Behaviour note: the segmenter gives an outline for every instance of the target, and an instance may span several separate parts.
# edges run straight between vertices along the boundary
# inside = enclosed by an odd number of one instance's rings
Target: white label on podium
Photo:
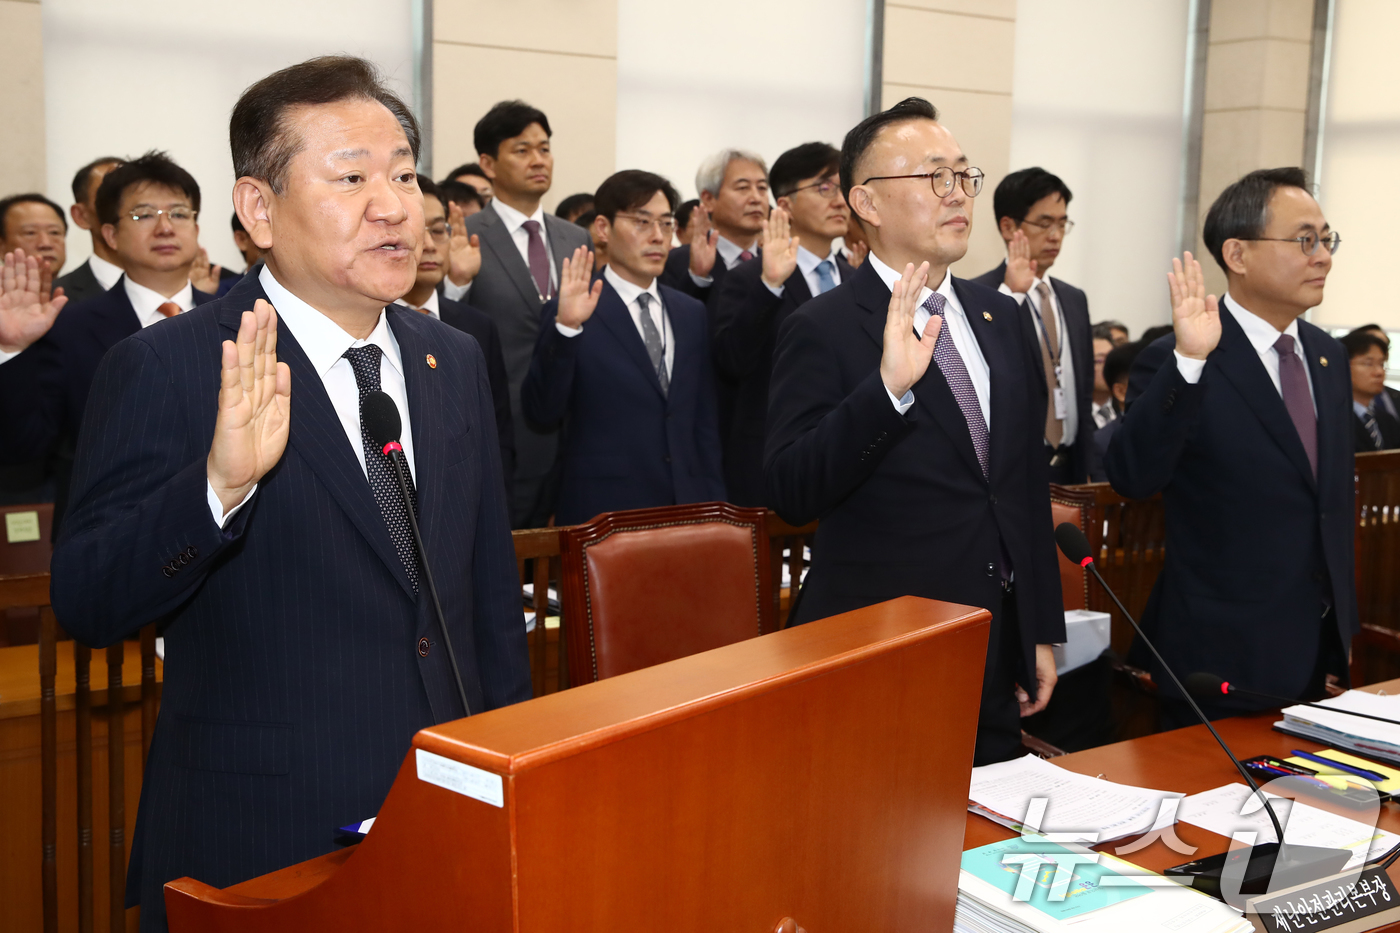
[[[421,749],[415,749],[418,779],[498,807],[504,807],[503,782],[501,776]]]

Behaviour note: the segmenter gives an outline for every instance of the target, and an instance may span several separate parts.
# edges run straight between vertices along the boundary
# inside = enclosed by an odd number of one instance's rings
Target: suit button
[[[420,657],[428,657],[430,650],[430,644],[427,638],[425,637],[419,640],[417,648]]]
[[[175,560],[179,562],[180,566],[186,566],[190,562],[190,558],[188,554],[181,553]]]
[[[991,505],[997,505],[998,500],[995,494],[989,495],[989,501]]]
[[[186,554],[192,559],[198,557],[198,549],[194,546],[189,546],[186,550]]]
[[[986,565],[986,575],[989,577],[993,577],[995,574],[995,564],[992,562],[988,562]]]
[[[165,577],[170,578],[174,576],[175,571],[171,566],[166,565],[161,568],[161,572]]]

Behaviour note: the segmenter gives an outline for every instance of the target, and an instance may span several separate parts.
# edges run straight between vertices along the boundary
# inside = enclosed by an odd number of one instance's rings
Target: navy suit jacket
[[[54,288],[62,287],[71,305],[76,306],[76,304],[102,294],[105,290],[92,271],[90,262],[86,261],[79,266],[53,281]]]
[[[185,874],[222,887],[331,851],[335,828],[376,814],[418,729],[464,715],[426,592],[414,593],[362,468],[318,375],[288,328],[280,329],[277,352],[292,372],[291,423],[287,449],[247,503],[220,529],[206,501],[206,460],[215,427],[221,341],[234,338],[241,314],[265,295],[256,277],[247,277],[224,298],[118,342],[99,367],[78,447],[71,512],[53,556],[52,605],[63,628],[93,647],[111,644],[157,621],[166,645],[163,697],[145,774],[128,878],[128,903],[141,902],[143,930],[164,928],[163,883]],[[493,403],[481,350],[469,337],[425,315],[391,309],[388,322],[401,349],[412,425],[420,525],[472,710],[483,711],[530,698],[531,687],[517,573],[492,425]]]
[[[771,505],[785,521],[798,525],[820,519],[810,571],[802,591],[795,621],[806,622],[909,594],[986,608],[1000,620],[1002,554],[1010,558],[1021,638],[1018,681],[1034,694],[1034,645],[1065,641],[1064,617],[1043,447],[1043,393],[1035,392],[1028,343],[1013,299],[957,278],[952,283],[991,372],[990,480],[982,474],[963,413],[936,364],[913,386],[914,405],[901,416],[878,375],[890,291],[868,261],[839,286],[803,305],[780,329],[769,395],[766,476]]]
[[[1175,336],[1165,336],[1142,350],[1131,371],[1127,410],[1105,456],[1106,473],[1116,492],[1137,500],[1162,493],[1166,527],[1165,560],[1143,615],[1144,628],[1180,677],[1203,670],[1250,688],[1283,696],[1301,696],[1315,668],[1324,603],[1335,607],[1331,619],[1345,648],[1358,629],[1354,579],[1354,497],[1351,392],[1346,350],[1321,329],[1300,320],[1299,335],[1309,367],[1317,411],[1318,475],[1315,479],[1295,427],[1262,361],[1235,318],[1221,303],[1222,336],[1196,385],[1186,383],[1174,359]],[[1248,707],[1223,696],[1212,708],[1218,713]],[[1168,695],[1176,695],[1153,661],[1155,680]]]
[[[577,337],[564,337],[555,326],[557,301],[552,300],[543,309],[536,351],[521,394],[526,416],[543,425],[564,424],[562,482],[556,518],[560,525],[583,522],[608,511],[721,500],[725,498],[705,309],[695,300],[663,285],[659,289],[674,339],[674,355],[668,393],[664,396],[642,339],[625,304],[606,279],[596,310]]]
[[[773,354],[779,329],[790,314],[813,297],[802,270],[797,268],[785,281],[782,296],[775,296],[762,281],[762,258],[756,257],[735,267],[725,279],[714,309],[713,355],[718,376],[734,385],[731,419],[723,440],[725,482],[731,502],[744,506],[766,506],[767,500],[763,474],[764,437]],[[841,281],[849,279],[855,271],[840,255],[836,260]]]
[[[112,289],[62,309],[49,332],[17,357],[0,366],[0,397],[5,413],[4,448],[15,454],[21,451],[53,458],[55,474],[55,506],[53,533],[56,539],[68,507],[74,451],[94,376],[106,352],[118,342],[143,328],[126,293],[124,275]],[[215,300],[213,296],[193,289],[196,306]]]
[[[1069,452],[1072,472],[1077,482],[1085,482],[1095,463],[1093,438],[1096,428],[1092,415],[1092,398],[1094,382],[1094,359],[1091,324],[1086,294],[1079,288],[1052,277],[1049,281],[1061,309],[1065,324],[1065,347],[1072,355],[1075,376],[1074,401],[1078,414],[1078,428]],[[1040,342],[1030,306],[1022,304],[1021,309],[1022,323],[1036,348],[1032,361],[1040,382],[1041,397],[1046,396],[1044,367],[1039,348]],[[995,290],[1003,283],[1007,264],[1003,261],[999,267],[971,280]]]

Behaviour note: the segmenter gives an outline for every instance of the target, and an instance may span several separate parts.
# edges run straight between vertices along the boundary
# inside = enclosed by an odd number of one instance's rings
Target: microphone
[[[408,487],[406,458],[399,440],[402,429],[402,420],[397,406],[391,397],[383,391],[375,391],[366,395],[361,402],[362,425],[369,436],[393,465],[423,576],[428,588],[459,696],[467,716],[472,714],[426,552]]]
[[[1244,766],[1231,750],[1137,622],[1099,572],[1088,541],[1082,530],[1074,524],[1066,522],[1056,526],[1055,537],[1059,549],[1069,560],[1089,570],[1125,617],[1200,720],[1207,728],[1265,809],[1274,828],[1278,842],[1234,849],[1215,859],[1206,859],[1169,869],[1165,873],[1189,876],[1193,887],[1223,899],[1221,882],[1223,875],[1241,879],[1240,894],[1260,894],[1313,880],[1338,872],[1350,857],[1350,851],[1342,849],[1284,844],[1283,828],[1271,803]]]
[[[1256,697],[1284,705],[1294,705],[1322,709],[1326,711],[1393,724],[1400,725],[1400,721],[1365,713],[1324,705],[1319,703],[1292,699],[1237,686],[1212,673],[1197,672],[1188,676],[1185,682],[1188,690],[1197,698],[1239,694]]]

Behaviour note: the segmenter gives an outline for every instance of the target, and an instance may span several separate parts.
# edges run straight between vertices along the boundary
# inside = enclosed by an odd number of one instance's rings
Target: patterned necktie
[[[164,317],[173,317],[181,312],[180,306],[176,303],[171,301],[167,301],[159,305],[156,310]]]
[[[1371,410],[1367,409],[1362,416],[1363,424],[1371,437],[1373,446],[1377,450],[1383,449],[1384,445],[1383,437],[1377,420]]]
[[[830,260],[823,260],[816,266],[815,271],[819,283],[818,294],[822,294],[835,287],[836,283],[832,272],[833,268],[832,264]]]
[[[1316,416],[1303,363],[1295,351],[1295,342],[1292,336],[1283,333],[1273,345],[1279,356],[1281,393],[1287,410],[1305,449],[1314,478],[1316,478],[1318,465]]]
[[[387,526],[396,551],[416,594],[418,588],[419,565],[410,526],[393,465],[365,428],[361,418],[361,429],[367,475],[375,498]],[[362,347],[352,347],[343,354],[350,363],[354,372],[361,402],[370,393],[381,389],[381,348],[373,343]],[[415,486],[411,473],[405,470],[409,496],[416,517],[418,512]]]
[[[943,319],[933,355],[934,362],[942,373],[964,416],[975,451],[984,476],[988,476],[989,452],[989,434],[979,401],[965,365],[956,345],[944,313],[946,301],[943,295],[935,292],[921,306],[932,315]]]
[[[644,291],[637,297],[641,310],[640,318],[642,335],[649,358],[656,372],[663,396],[668,397],[669,389],[669,377],[665,361],[665,344],[650,311],[652,296]]]
[[[1060,384],[1055,367],[1060,345],[1057,320],[1049,286],[1043,279],[1037,286],[1040,316],[1044,331],[1041,352],[1047,387],[1047,402],[1045,439],[1052,447],[1059,448],[1064,436],[1064,421],[1056,416],[1055,396]],[[1050,347],[1055,347],[1057,352],[1052,356]]]
[[[526,220],[522,225],[528,236],[528,258],[530,272],[542,302],[548,300],[552,294],[548,254],[542,237],[540,224],[533,220]]]

